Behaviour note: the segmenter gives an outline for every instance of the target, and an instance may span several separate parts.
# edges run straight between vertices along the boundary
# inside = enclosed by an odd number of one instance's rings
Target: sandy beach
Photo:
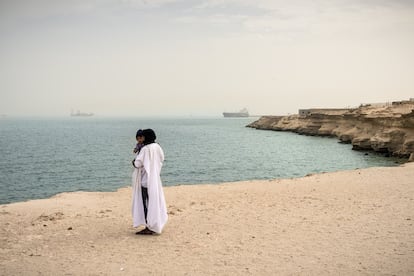
[[[131,203],[131,189],[127,187],[114,192],[79,192],[58,194],[52,198],[4,205],[0,205],[0,275],[244,275],[290,275],[294,274],[317,275],[414,275],[414,162],[397,167],[374,168],[318,174],[294,179],[252,181],[206,185],[186,185],[164,188],[170,219],[161,235],[149,236],[134,235],[137,229],[132,228],[130,207]]]

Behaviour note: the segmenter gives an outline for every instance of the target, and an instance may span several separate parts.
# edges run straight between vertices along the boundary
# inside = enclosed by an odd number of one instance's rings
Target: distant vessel
[[[86,113],[80,112],[79,110],[76,112],[71,111],[71,114],[69,114],[73,117],[89,117],[95,115],[92,113]]]
[[[223,116],[226,117],[249,117],[249,114],[247,109],[245,108],[243,109],[238,112],[223,112]]]

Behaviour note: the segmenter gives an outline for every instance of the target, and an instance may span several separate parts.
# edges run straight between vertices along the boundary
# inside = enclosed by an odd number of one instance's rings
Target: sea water
[[[16,119],[8,118],[0,120],[0,204],[49,197],[61,192],[76,191],[113,191],[121,187],[131,185],[132,161],[134,157],[132,151],[136,144],[135,135],[138,128],[153,128],[157,135],[157,141],[165,151],[165,160],[161,175],[164,186],[187,184],[215,183],[257,179],[269,179],[298,177],[313,173],[379,166],[395,166],[399,161],[372,153],[359,152],[351,150],[351,145],[338,143],[338,139],[297,135],[293,133],[258,130],[245,127],[256,118],[118,118],[81,117],[81,118],[47,119]]]

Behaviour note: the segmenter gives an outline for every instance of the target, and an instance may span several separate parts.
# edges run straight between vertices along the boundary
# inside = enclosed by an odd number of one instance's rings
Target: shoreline
[[[212,185],[218,185],[235,183],[242,182],[254,182],[271,181],[275,181],[289,179],[294,179],[306,177],[318,174],[333,173],[345,171],[349,171],[362,169],[377,168],[381,168],[398,167],[413,162],[403,158],[397,157],[390,157],[393,158],[397,158],[393,165],[383,166],[378,166],[366,167],[350,169],[344,169],[333,171],[329,171],[313,172],[305,174],[307,175],[276,178],[256,179],[251,179],[231,181],[213,182],[189,183],[180,183],[172,185],[163,186],[163,188],[175,187],[180,186],[189,186]],[[119,187],[108,190],[86,190],[64,191],[60,191],[45,197],[24,199],[16,201],[8,202],[4,203],[0,203],[0,208],[4,205],[8,205],[18,203],[24,203],[32,201],[40,200],[44,200],[51,199],[58,196],[62,194],[81,193],[112,193],[120,191],[118,190],[126,189],[130,188],[131,184]],[[381,155],[381,153],[375,152],[371,152],[374,154]],[[388,156],[383,158],[389,158]]]
[[[314,174],[299,178],[247,181],[215,184],[184,185],[164,187],[169,215],[169,221],[161,235],[142,237],[135,235],[130,212],[131,196],[131,187],[120,188],[117,192],[77,192],[61,193],[47,199],[39,199],[0,205],[1,230],[0,264],[5,275],[33,275],[42,274],[65,275],[138,275],[136,273],[209,275],[213,273],[257,275],[280,274],[414,274],[414,162],[394,167],[380,167]]]

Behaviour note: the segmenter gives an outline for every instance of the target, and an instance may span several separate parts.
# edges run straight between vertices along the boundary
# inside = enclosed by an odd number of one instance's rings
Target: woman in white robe
[[[136,227],[144,225],[145,229],[138,232],[135,234],[151,234],[156,233],[160,234],[168,219],[165,199],[160,176],[162,166],[164,159],[164,153],[159,144],[155,143],[156,136],[154,131],[150,129],[143,130],[144,142],[144,146],[140,151],[136,158],[132,161],[135,168],[132,176],[133,186],[132,206],[133,226]]]

